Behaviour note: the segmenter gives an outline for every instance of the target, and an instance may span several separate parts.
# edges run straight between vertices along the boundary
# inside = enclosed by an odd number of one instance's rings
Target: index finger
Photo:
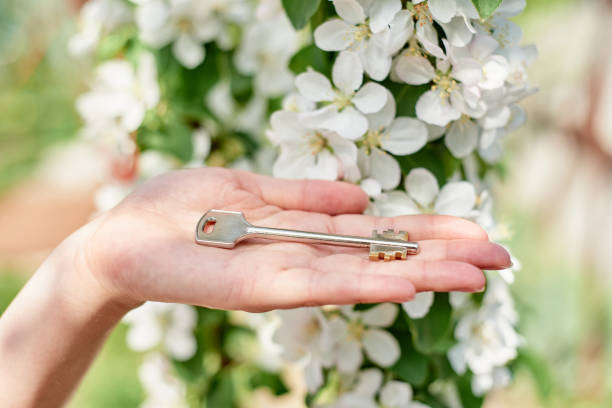
[[[409,239],[413,241],[437,239],[465,239],[488,240],[488,235],[483,228],[472,222],[458,217],[443,215],[411,215],[391,217],[379,217],[375,216],[346,214],[332,217],[333,233],[347,235],[370,236],[373,230],[380,231],[391,229],[397,231],[406,231],[409,235]]]

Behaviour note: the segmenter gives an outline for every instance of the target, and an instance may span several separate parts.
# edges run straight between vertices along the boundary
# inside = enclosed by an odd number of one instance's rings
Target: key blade
[[[252,225],[246,221],[242,212],[211,209],[205,213],[197,224],[196,235],[196,243],[204,245],[226,248],[233,248],[247,233],[247,229]]]

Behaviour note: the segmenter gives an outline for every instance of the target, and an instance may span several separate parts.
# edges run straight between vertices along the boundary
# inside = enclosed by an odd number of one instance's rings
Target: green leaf
[[[250,378],[249,385],[254,389],[262,387],[268,388],[275,395],[281,395],[287,393],[288,389],[280,377],[279,374],[270,372],[263,370],[257,370]]]
[[[299,50],[290,60],[289,67],[296,75],[306,71],[310,67],[319,72],[327,76],[329,76],[331,72],[331,65],[329,59],[330,54],[323,51],[311,43]]]
[[[322,0],[282,0],[283,7],[293,26],[297,30],[299,30],[306,26],[307,23],[317,10],[321,1]]]
[[[427,357],[415,350],[408,335],[400,336],[401,357],[390,369],[398,378],[415,386],[421,386],[425,384],[429,372],[428,361]]]
[[[405,156],[396,156],[401,168],[404,173],[408,173],[412,169],[418,167],[424,167],[433,173],[437,180],[440,186],[443,186],[447,181],[459,168],[461,161],[452,156],[444,144],[443,138],[436,141],[428,143],[423,149],[411,155]]]
[[[416,115],[415,109],[416,103],[421,95],[430,89],[430,85],[426,84],[417,86],[397,83],[388,79],[382,83],[388,89],[389,89],[394,96],[396,101],[397,116],[406,116],[415,117]]]
[[[476,8],[481,18],[485,19],[491,16],[494,12],[501,4],[502,0],[472,0],[472,2]]]
[[[145,128],[141,128],[138,133],[137,139],[140,150],[158,150],[172,155],[184,162],[189,161],[192,156],[192,131],[188,126],[176,119],[173,119],[166,124],[161,128],[157,130],[150,130]]]
[[[216,376],[212,380],[210,385],[209,392],[206,397],[206,407],[215,408],[233,408],[237,406],[237,402],[235,399],[235,389],[230,370],[223,370]]]
[[[459,395],[463,408],[478,408],[482,407],[484,401],[483,397],[475,396],[472,392],[471,385],[471,381],[472,375],[469,373],[457,379],[457,388]]]
[[[434,303],[426,316],[420,319],[411,319],[406,316],[409,321],[415,349],[425,354],[444,353],[454,344],[451,333],[452,331],[452,309],[448,300],[448,294],[440,293],[436,293]]]

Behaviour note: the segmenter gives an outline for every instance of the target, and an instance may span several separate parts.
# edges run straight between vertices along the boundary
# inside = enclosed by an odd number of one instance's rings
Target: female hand
[[[214,168],[174,171],[145,183],[115,208],[86,227],[86,238],[80,241],[85,268],[111,297],[125,304],[136,305],[146,300],[185,303],[215,308],[257,311],[313,305],[393,301],[398,302],[410,300],[417,291],[480,291],[486,282],[480,269],[498,269],[510,266],[510,257],[504,249],[488,240],[487,234],[477,225],[462,219],[446,216],[419,215],[388,218],[360,215],[368,204],[368,198],[359,187],[342,182],[281,180],[242,171]],[[203,214],[211,208],[242,211],[248,221],[256,225],[340,234],[369,236],[372,230],[392,229],[409,231],[411,240],[419,241],[421,252],[405,261],[371,262],[366,249],[256,240],[245,240],[231,250],[197,245],[194,241],[195,225]]]

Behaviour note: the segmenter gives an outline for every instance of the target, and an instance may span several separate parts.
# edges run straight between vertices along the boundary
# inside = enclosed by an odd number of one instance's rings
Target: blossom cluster
[[[112,207],[140,181],[179,166],[226,165],[271,173],[278,177],[343,180],[360,185],[370,197],[369,213],[382,216],[430,213],[459,216],[480,224],[493,239],[504,240],[503,229],[495,221],[489,174],[502,157],[504,138],[526,120],[519,101],[533,92],[527,80],[527,67],[536,57],[535,47],[520,45],[522,30],[510,18],[523,11],[525,0],[503,0],[494,13],[483,18],[470,0],[337,0],[321,2],[305,27],[297,32],[290,11],[277,0],[89,0],[81,11],[78,28],[68,45],[73,54],[82,56],[115,50],[97,66],[89,91],[78,98],[76,107],[84,122],[82,135],[103,147],[112,156],[134,160],[130,175],[110,182],[95,197],[101,211]],[[410,352],[430,362],[442,356],[454,371],[454,377],[439,378],[456,388],[457,378],[469,378],[471,394],[478,396],[508,384],[512,375],[506,364],[515,358],[522,341],[515,328],[518,318],[509,289],[518,266],[517,261],[511,269],[488,273],[488,288],[482,296],[458,293],[448,295],[424,292],[402,305],[380,304],[367,308],[349,306],[299,309],[249,317],[245,323],[255,331],[260,347],[259,365],[275,371],[281,358],[302,366],[307,387],[318,407],[400,407],[423,408],[434,393],[432,384],[413,384],[396,369]],[[193,333],[202,326],[202,312],[189,306],[149,303],[125,317],[129,328],[127,342],[134,351],[149,351],[140,374],[148,396],[145,406],[185,405],[187,388],[174,376],[171,364],[225,351],[202,351]],[[419,343],[419,330],[436,325],[447,327],[429,345]]]

